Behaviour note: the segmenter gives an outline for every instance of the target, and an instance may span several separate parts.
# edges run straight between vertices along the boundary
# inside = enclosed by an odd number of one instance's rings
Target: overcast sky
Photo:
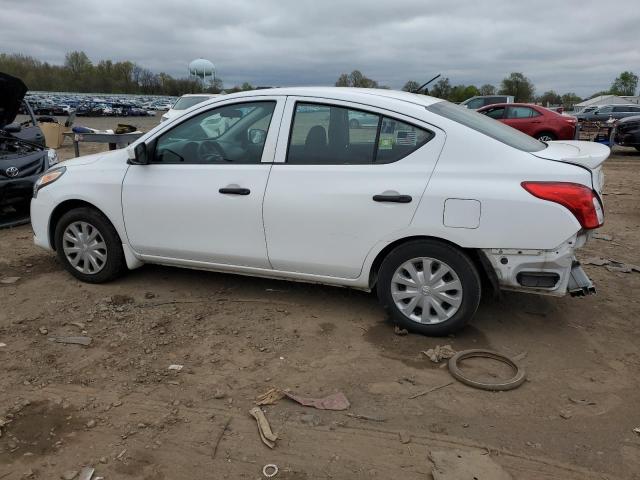
[[[381,84],[400,89],[407,79],[423,82],[440,72],[453,83],[496,84],[510,72],[521,71],[535,83],[537,94],[553,88],[561,94],[572,90],[582,97],[607,88],[623,69],[640,73],[640,7],[637,0],[436,0],[375,0],[359,1],[337,0],[133,0],[0,0],[0,52],[27,54],[52,63],[63,63],[66,51],[84,50],[94,63],[102,59],[131,60],[155,72],[164,71],[175,76],[185,76],[189,61],[200,56],[211,60],[226,86],[247,81],[255,85],[332,85],[340,73],[358,69]]]

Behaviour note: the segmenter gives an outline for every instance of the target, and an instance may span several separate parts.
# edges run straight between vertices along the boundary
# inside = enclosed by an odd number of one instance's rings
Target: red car
[[[541,141],[564,140],[572,140],[575,136],[577,120],[573,117],[562,115],[544,107],[530,104],[518,103],[504,103],[486,106],[477,110],[478,112],[500,121]]]

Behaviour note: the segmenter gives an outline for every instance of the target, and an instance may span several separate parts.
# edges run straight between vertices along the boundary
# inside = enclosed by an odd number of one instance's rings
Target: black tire
[[[542,138],[544,137],[550,139],[550,141],[556,140],[556,136],[553,133],[549,132],[540,132],[536,137],[537,140],[542,141],[543,141]],[[548,140],[543,140],[546,141]]]
[[[126,269],[126,264],[121,240],[117,232],[111,223],[101,212],[89,207],[82,207],[71,210],[63,215],[55,226],[54,241],[58,258],[67,271],[80,280],[89,283],[103,283],[111,281],[123,274]],[[86,222],[98,231],[106,246],[106,260],[99,271],[95,273],[84,273],[78,270],[71,264],[64,251],[63,236],[66,229],[75,222]]]
[[[356,129],[360,127],[360,124],[358,120],[356,119],[351,119],[349,122],[349,127],[353,129]]]
[[[478,271],[471,259],[462,251],[446,243],[435,240],[416,240],[401,245],[390,252],[384,260],[379,271],[377,283],[377,293],[380,302],[390,315],[392,322],[410,331],[430,336],[445,336],[460,330],[474,315],[478,307],[481,296],[481,281]],[[462,287],[462,296],[459,308],[451,317],[439,323],[426,324],[410,319],[396,305],[392,295],[392,278],[397,269],[406,262],[419,257],[428,257],[446,264],[457,275]]]

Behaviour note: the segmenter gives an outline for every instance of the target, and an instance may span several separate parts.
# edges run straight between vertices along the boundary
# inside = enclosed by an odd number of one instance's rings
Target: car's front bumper
[[[587,295],[595,292],[595,288],[580,266],[575,257],[575,249],[581,247],[586,241],[588,235],[583,234],[574,236],[553,250],[511,249],[487,249],[483,250],[494,269],[501,289],[535,293],[546,295],[561,296],[571,293],[573,295]]]
[[[2,206],[29,201],[33,193],[33,185],[40,175],[39,173],[34,175],[12,179],[5,180],[7,179],[0,180],[0,206]]]

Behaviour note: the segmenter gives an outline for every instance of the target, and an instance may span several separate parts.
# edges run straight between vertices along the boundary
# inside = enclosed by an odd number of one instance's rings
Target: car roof
[[[362,103],[372,103],[371,101],[376,99],[383,100],[392,99],[423,106],[429,106],[443,100],[425,95],[401,91],[386,89],[378,89],[343,87],[286,87],[282,88],[263,89],[240,92],[224,95],[224,99],[231,98],[237,98],[259,96],[307,96],[328,98],[339,100],[354,101]]]

